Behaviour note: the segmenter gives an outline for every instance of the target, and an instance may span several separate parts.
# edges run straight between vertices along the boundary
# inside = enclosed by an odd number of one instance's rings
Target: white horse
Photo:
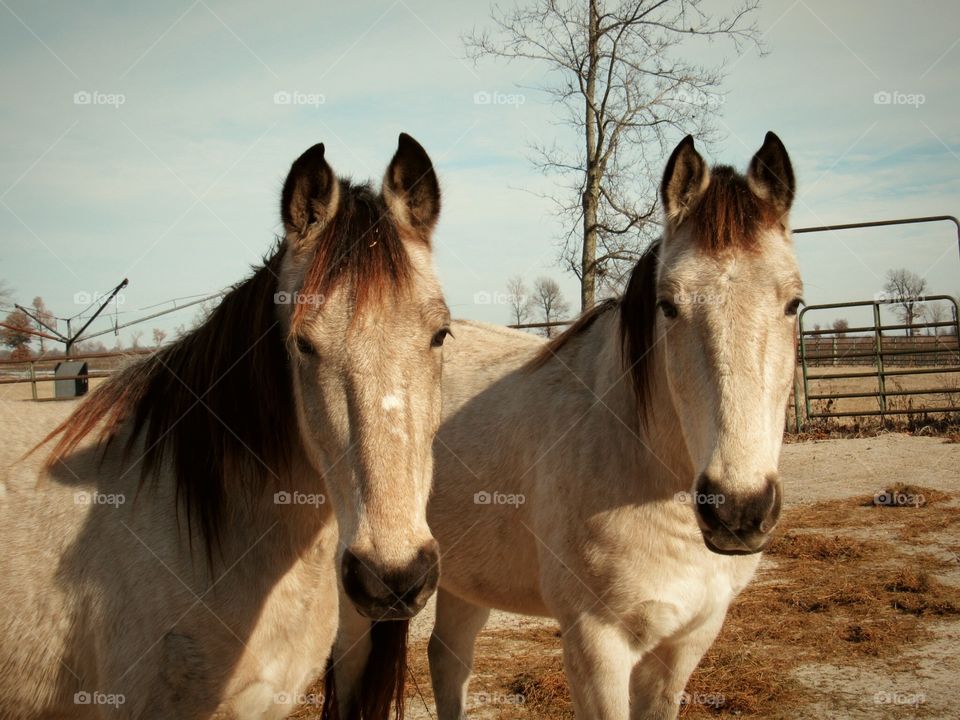
[[[286,717],[302,700],[304,692],[325,667],[338,619],[338,576],[356,610],[373,619],[407,618],[419,611],[436,587],[438,552],[424,517],[432,471],[432,441],[440,419],[441,346],[448,331],[449,314],[432,268],[430,238],[440,207],[439,186],[429,158],[417,142],[403,134],[379,192],[336,178],[318,144],[294,162],[281,195],[285,238],[262,267],[228,294],[199,329],[105,382],[43,441],[57,413],[23,403],[2,403],[0,506],[0,718],[261,719]],[[367,678],[370,697],[389,706],[396,677]],[[398,629],[373,633],[382,640],[405,638],[405,622],[377,624]]]
[[[782,496],[777,471],[786,406],[794,370],[794,321],[802,288],[786,218],[793,197],[794,179],[788,155],[776,135],[768,133],[745,178],[726,166],[709,169],[687,136],[667,163],[661,190],[666,219],[664,236],[639,260],[623,297],[599,304],[548,345],[520,332],[474,323],[455,323],[444,363],[444,420],[436,439],[435,480],[427,518],[441,548],[443,567],[429,657],[439,720],[464,718],[475,639],[492,609],[555,617],[561,626],[565,666],[577,717],[593,720],[676,717],[687,679],[719,631],[730,602],[751,578],[779,514]],[[347,696],[360,662],[354,640],[367,623],[346,607],[333,662],[338,687]]]

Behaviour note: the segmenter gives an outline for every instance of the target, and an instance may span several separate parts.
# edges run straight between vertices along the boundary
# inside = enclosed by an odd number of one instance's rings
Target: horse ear
[[[661,186],[661,197],[667,219],[668,225],[675,227],[682,222],[709,184],[709,172],[706,163],[695,149],[693,137],[688,134],[678,145],[671,155],[666,166]]]
[[[339,188],[336,177],[324,156],[325,148],[323,144],[319,143],[306,150],[292,165],[283,187],[281,206],[281,216],[287,232],[295,232],[303,235],[311,225],[328,221],[335,213],[338,200]]]
[[[772,132],[767,132],[762,146],[752,159],[748,168],[747,182],[754,194],[770,203],[782,214],[787,212],[791,207],[795,191],[795,179],[788,153],[778,136]]]
[[[409,135],[401,132],[398,142],[398,148],[386,171],[383,183],[383,194],[388,206],[400,220],[425,233],[432,229],[436,223],[440,210],[440,194],[439,183],[431,161],[423,147]]]

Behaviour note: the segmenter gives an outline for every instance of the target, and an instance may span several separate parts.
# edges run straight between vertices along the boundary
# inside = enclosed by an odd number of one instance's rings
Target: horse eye
[[[674,304],[666,300],[658,300],[657,306],[665,317],[671,319],[676,318],[678,314],[678,309]]]
[[[434,348],[442,347],[444,343],[445,338],[449,335],[451,335],[449,328],[444,328],[435,333],[431,340],[431,347]]]
[[[304,355],[313,356],[317,355],[317,352],[314,346],[307,340],[301,337],[297,337],[296,342],[297,348],[300,353]]]
[[[795,298],[786,305],[785,311],[785,316],[792,317],[797,315],[799,307],[802,302],[802,298]]]

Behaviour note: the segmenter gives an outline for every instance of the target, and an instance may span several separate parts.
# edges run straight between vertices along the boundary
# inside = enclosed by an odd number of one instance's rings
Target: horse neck
[[[272,478],[273,482],[267,484],[249,483],[232,500],[234,516],[238,519],[237,530],[241,540],[248,543],[252,528],[264,532],[272,528],[271,532],[282,545],[299,555],[314,543],[318,533],[333,522],[332,510],[329,497],[323,477],[312,465],[298,437],[290,442],[295,442],[288,468]],[[284,493],[288,501],[280,500]]]
[[[647,493],[672,494],[690,487],[693,469],[683,438],[678,417],[668,388],[662,344],[654,343],[650,351],[648,394],[646,400],[646,415],[640,405],[632,374],[625,362],[620,333],[620,308],[602,315],[586,330],[580,342],[567,354],[558,357],[589,389],[598,408],[605,411],[590,415],[590,424],[579,429],[597,438],[612,438],[615,450],[597,449],[604,456],[598,459],[606,469],[605,475],[615,484],[622,484],[624,478],[638,478],[643,481],[635,485]]]

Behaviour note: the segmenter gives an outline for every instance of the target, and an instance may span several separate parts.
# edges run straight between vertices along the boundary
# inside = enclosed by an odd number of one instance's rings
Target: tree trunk
[[[592,307],[595,301],[596,281],[596,251],[597,231],[596,227],[599,192],[591,171],[588,171],[587,182],[588,186],[583,195],[583,203],[584,231],[581,264],[581,312]]]
[[[583,216],[583,235],[581,265],[581,312],[591,308],[595,302],[596,276],[597,212],[599,203],[600,187],[598,172],[599,149],[598,144],[598,125],[594,102],[596,93],[596,78],[598,59],[599,16],[595,0],[590,0],[589,13],[588,60],[585,99],[586,159],[586,179],[582,198]]]

